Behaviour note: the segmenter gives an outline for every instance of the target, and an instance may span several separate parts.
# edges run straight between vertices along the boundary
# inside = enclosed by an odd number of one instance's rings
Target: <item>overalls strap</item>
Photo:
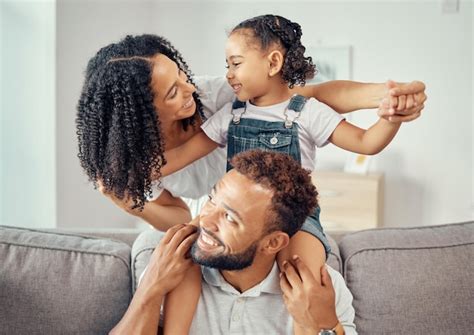
[[[238,99],[235,99],[232,105],[232,109],[231,113],[233,117],[232,118],[232,123],[235,124],[239,124],[240,122],[241,116],[245,113],[246,109],[246,102],[239,101]],[[239,110],[241,111],[236,111]]]
[[[284,112],[285,118],[285,128],[292,128],[293,124],[294,121],[300,116],[301,112],[303,109],[307,100],[307,98],[303,96],[299,95],[294,95],[290,100],[290,101],[287,107]],[[289,115],[288,110],[294,111],[293,115]]]

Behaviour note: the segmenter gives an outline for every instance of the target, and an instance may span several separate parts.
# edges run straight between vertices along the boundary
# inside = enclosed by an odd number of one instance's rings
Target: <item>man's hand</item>
[[[391,122],[397,123],[402,122],[408,122],[416,119],[420,116],[427,98],[425,91],[425,84],[419,81],[414,81],[410,83],[398,83],[390,80],[386,82],[387,93],[380,103],[379,108],[378,115],[386,119]]]
[[[146,287],[153,290],[156,295],[160,296],[164,296],[178,285],[183,279],[187,271],[192,266],[192,261],[188,256],[188,252],[192,244],[197,239],[196,226],[189,224],[179,224],[169,229],[159,244],[155,249],[152,255],[146,272],[140,286],[144,285]]]
[[[321,284],[318,283],[309,269],[299,257],[293,256],[294,265],[286,261],[283,266],[284,270],[280,275],[280,284],[283,294],[283,299],[288,310],[297,325],[311,333],[316,333],[321,329],[332,329],[338,322],[335,306],[335,294],[331,279],[325,265],[321,269]]]

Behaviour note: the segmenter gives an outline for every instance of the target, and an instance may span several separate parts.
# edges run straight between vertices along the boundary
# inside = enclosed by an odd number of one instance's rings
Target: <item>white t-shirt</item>
[[[151,201],[157,199],[164,189],[168,190],[173,196],[193,199],[197,200],[195,201],[184,199],[190,208],[194,218],[203,203],[202,197],[207,195],[218,180],[225,174],[227,151],[225,147],[216,149],[208,155],[196,161],[182,169],[172,174],[161,179],[161,183],[157,180],[153,182],[152,187],[153,195],[147,200]],[[199,95],[203,106],[203,111],[205,118],[209,118],[226,104],[234,100],[235,97],[231,88],[224,77],[216,77],[204,76],[193,78],[198,90]]]
[[[295,118],[297,114],[293,111],[288,111],[289,118],[297,124],[302,163],[302,167],[314,171],[316,155],[316,147],[321,147],[327,144],[329,138],[337,126],[344,118],[328,106],[311,97],[307,101],[299,117]],[[224,107],[207,120],[202,126],[202,128],[209,138],[220,145],[224,147],[227,143],[228,126],[232,118],[232,103],[227,103]],[[247,102],[246,112],[242,114],[242,118],[255,119],[264,121],[279,122],[285,121],[284,111],[288,105],[290,100],[275,105],[260,107]]]

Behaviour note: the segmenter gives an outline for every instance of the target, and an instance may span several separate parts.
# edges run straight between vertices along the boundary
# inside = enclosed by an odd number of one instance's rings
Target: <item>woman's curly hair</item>
[[[318,204],[317,197],[318,193],[311,179],[310,171],[306,170],[296,161],[289,155],[282,153],[254,149],[239,153],[231,159],[231,164],[236,171],[257,183],[273,191],[273,195],[270,212],[266,219],[266,227],[268,233],[278,230],[285,232],[291,237],[300,229],[307,217]]]
[[[316,69],[311,57],[305,57],[304,53],[306,49],[301,42],[302,31],[300,25],[281,16],[273,15],[262,15],[243,21],[232,29],[231,34],[240,30],[247,29],[251,30],[252,34],[251,38],[258,41],[262,50],[268,50],[268,47],[275,43],[283,48],[285,52],[285,57],[282,69],[282,78],[291,88],[295,85],[304,85],[307,79],[313,78],[316,73]]]
[[[161,166],[165,163],[163,154],[164,150],[164,141],[160,128],[160,122],[153,103],[154,95],[151,88],[152,65],[151,58],[158,54],[162,54],[174,61],[183,72],[191,79],[192,74],[182,56],[165,38],[153,35],[129,36],[116,43],[111,44],[101,49],[97,53],[88,63],[81,95],[77,107],[76,125],[79,148],[78,157],[83,168],[96,188],[99,180],[103,185],[106,191],[121,199],[133,200],[132,209],[142,209],[148,196],[152,194],[152,179],[159,179]],[[202,105],[196,93],[193,93],[198,113],[181,121],[184,129],[195,124],[197,119],[202,113]]]

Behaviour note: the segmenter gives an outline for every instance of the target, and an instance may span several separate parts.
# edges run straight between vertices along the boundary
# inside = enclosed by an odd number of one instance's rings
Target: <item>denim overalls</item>
[[[284,113],[285,117],[285,122],[274,122],[258,120],[254,119],[242,118],[246,111],[246,102],[235,100],[232,107],[232,113],[233,117],[228,127],[227,172],[232,168],[229,162],[232,157],[237,154],[252,149],[260,149],[268,151],[275,151],[285,153],[291,156],[301,164],[301,156],[298,133],[298,126],[294,121],[299,117],[303,109],[307,99],[299,95],[295,95],[291,99]],[[330,249],[329,243],[324,233],[319,220],[320,210],[319,205],[306,220],[302,226],[301,230],[309,233],[318,238],[325,247],[327,259]],[[290,116],[289,110],[293,111]]]

